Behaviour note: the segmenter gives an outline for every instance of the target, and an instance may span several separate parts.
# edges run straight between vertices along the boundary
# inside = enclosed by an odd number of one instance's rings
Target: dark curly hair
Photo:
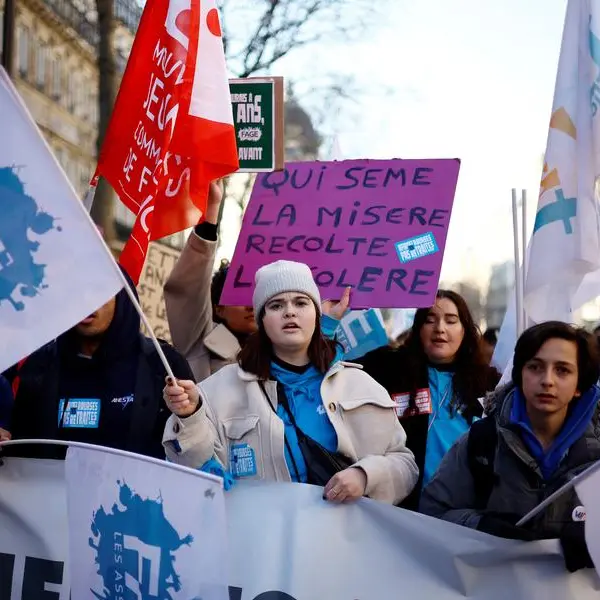
[[[457,309],[459,318],[464,330],[464,336],[454,361],[453,396],[451,402],[451,410],[460,410],[463,416],[471,423],[473,417],[481,415],[481,405],[478,399],[494,388],[500,377],[499,373],[487,364],[480,346],[481,334],[463,297],[454,291],[439,289],[436,296],[437,299],[447,299],[454,303]],[[420,333],[432,308],[417,309],[411,330],[405,345],[409,383],[411,408],[416,408],[416,393],[427,369],[429,361],[422,344]]]

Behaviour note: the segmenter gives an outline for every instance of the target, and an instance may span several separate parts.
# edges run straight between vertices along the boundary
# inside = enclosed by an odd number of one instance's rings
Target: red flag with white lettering
[[[206,209],[209,182],[239,169],[228,81],[218,12],[214,0],[147,0],[100,155],[95,180],[101,175],[106,178],[125,205],[137,215],[131,236],[121,255],[120,262],[137,284],[145,258],[149,242],[183,230],[196,224]]]

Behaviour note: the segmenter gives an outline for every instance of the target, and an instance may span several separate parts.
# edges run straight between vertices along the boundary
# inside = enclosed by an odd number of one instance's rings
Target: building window
[[[72,71],[70,67],[67,67],[66,76],[66,97],[65,102],[67,109],[71,112],[73,112],[74,106],[74,85],[73,87],[74,80],[74,76]]]
[[[41,91],[45,90],[46,80],[46,70],[47,50],[45,45],[39,45],[36,50],[36,84]]]
[[[57,57],[52,57],[50,62],[51,72],[51,95],[54,100],[59,100],[61,95],[61,76],[60,63]]]
[[[90,171],[88,164],[84,163],[79,163],[79,187],[84,195],[87,191],[92,174],[93,175]]]
[[[91,123],[95,127],[98,123],[98,97],[97,92],[91,91],[89,99],[89,111]]]
[[[28,28],[20,27],[18,30],[18,66],[19,74],[24,78],[28,75],[29,67],[30,34]]]
[[[80,102],[80,87],[81,89],[80,80],[80,76],[77,72],[73,74],[72,81],[72,101],[73,109],[72,111],[75,116],[79,116],[81,111]]]

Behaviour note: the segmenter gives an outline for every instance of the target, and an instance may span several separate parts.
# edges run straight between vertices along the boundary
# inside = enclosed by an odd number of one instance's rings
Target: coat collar
[[[342,361],[336,361],[330,368],[326,373],[324,378],[326,379],[340,371],[346,368],[353,368],[360,369],[364,368],[361,365],[354,363]],[[246,372],[242,368],[238,366],[237,369],[238,376],[241,380],[246,382],[255,381],[258,379],[257,376],[252,373]]]

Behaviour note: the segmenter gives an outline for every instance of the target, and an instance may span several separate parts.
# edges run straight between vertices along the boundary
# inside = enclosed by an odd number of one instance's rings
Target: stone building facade
[[[96,165],[96,148],[98,121],[98,100],[97,37],[96,16],[93,0],[18,0],[16,7],[16,21],[13,74],[16,86],[60,163],[80,197],[84,195]],[[116,32],[115,37],[119,69],[123,72],[142,10],[134,0],[115,0]],[[3,1],[0,0],[0,20],[4,13]],[[0,23],[0,39],[3,30]]]

